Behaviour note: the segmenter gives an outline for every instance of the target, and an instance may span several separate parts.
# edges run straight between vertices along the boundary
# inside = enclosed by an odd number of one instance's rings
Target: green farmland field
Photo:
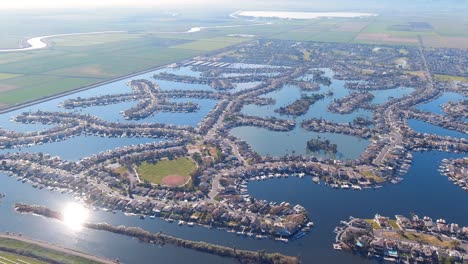
[[[195,56],[200,54],[204,51],[181,49],[172,46],[188,42],[190,40],[170,39],[141,35],[133,35],[116,33],[112,38],[104,41],[100,35],[65,37],[51,40],[51,48],[33,51],[8,53],[0,53],[0,102],[1,106],[13,105],[85,86],[121,76],[137,72]],[[71,45],[72,40],[82,43]],[[231,45],[236,42],[226,42],[226,45]],[[92,37],[97,37],[93,41]]]

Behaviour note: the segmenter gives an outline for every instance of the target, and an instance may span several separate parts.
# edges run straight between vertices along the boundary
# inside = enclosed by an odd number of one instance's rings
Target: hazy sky
[[[131,6],[135,7],[144,6],[165,7],[169,6],[176,7],[183,7],[198,5],[205,5],[208,7],[224,7],[249,8],[253,7],[263,9],[297,9],[306,11],[316,9],[340,10],[347,9],[399,9],[403,10],[407,8],[466,8],[468,0],[234,0],[137,0],[0,0],[0,9],[11,8],[20,8],[24,9],[37,8],[57,8],[90,7],[109,6],[114,7]]]
[[[82,7],[105,6],[142,6],[146,5],[157,6],[173,5],[178,3],[183,4],[183,3],[194,4],[204,4],[214,2],[213,0],[15,0],[11,1],[0,1],[0,8],[47,8]]]

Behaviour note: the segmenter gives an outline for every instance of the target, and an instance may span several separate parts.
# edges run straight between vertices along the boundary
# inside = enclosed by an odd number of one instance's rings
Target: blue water
[[[267,106],[247,105],[241,110],[242,114],[263,117],[274,117],[284,119],[292,119],[296,120],[297,124],[296,128],[290,132],[272,132],[265,129],[249,127],[240,127],[232,130],[231,134],[248,142],[259,154],[263,155],[280,156],[288,154],[313,155],[327,158],[346,159],[356,159],[366,148],[371,142],[356,137],[344,135],[328,133],[318,133],[306,131],[300,127],[300,122],[313,118],[323,118],[340,123],[346,123],[350,122],[358,116],[363,117],[371,118],[371,112],[364,109],[358,109],[349,114],[338,114],[332,113],[327,110],[329,104],[335,99],[343,98],[349,94],[349,90],[344,87],[344,81],[334,80],[331,87],[322,87],[318,92],[303,92],[297,87],[293,85],[287,85],[280,89],[261,96],[267,98],[272,98],[276,100],[276,104]],[[312,105],[305,115],[296,117],[286,116],[275,112],[276,109],[287,106],[300,98],[302,94],[327,93],[330,89],[334,92],[333,96],[328,96]],[[332,155],[324,153],[309,153],[306,149],[306,145],[307,141],[318,136],[329,140],[333,143],[338,145],[338,151],[337,155]]]
[[[340,220],[347,220],[349,216],[368,218],[372,218],[375,213],[393,217],[397,214],[409,215],[413,213],[423,216],[427,215],[435,219],[440,218],[463,225],[468,225],[468,197],[465,192],[436,171],[439,163],[444,158],[462,157],[458,155],[436,152],[414,153],[414,164],[404,177],[404,181],[397,185],[388,185],[376,190],[358,191],[336,190],[312,183],[310,178],[300,179],[296,178],[271,180],[259,182],[253,182],[249,184],[249,192],[257,198],[280,202],[287,201],[293,204],[301,204],[307,209],[316,226],[310,234],[305,238],[284,247],[285,251],[300,254],[305,263],[364,263],[364,259],[340,252],[334,252],[331,246],[335,238],[333,230]]]
[[[409,119],[408,122],[409,126],[416,131],[422,133],[429,133],[438,135],[443,136],[448,136],[458,138],[466,138],[468,135],[454,130],[450,130],[439,126],[433,125],[423,121],[413,119]]]
[[[343,159],[353,159],[358,158],[361,153],[366,149],[370,142],[366,140],[351,136],[339,134],[325,133],[319,133],[307,131],[301,128],[298,128],[290,132],[284,132],[268,131],[267,129],[252,127],[239,127],[232,129],[231,134],[242,139],[247,141],[260,155],[267,156],[282,156],[287,154],[294,155],[309,155],[318,156],[326,158]],[[306,147],[309,140],[317,138],[318,136],[323,140],[327,139],[338,146],[338,152],[336,155],[324,153],[311,153],[307,151]]]
[[[142,138],[108,138],[96,136],[82,135],[81,136],[73,137],[63,141],[56,142],[28,147],[23,147],[15,149],[6,149],[0,150],[0,154],[19,152],[38,153],[50,154],[52,156],[58,156],[65,160],[72,161],[77,161],[83,158],[88,157],[103,151],[114,149],[118,147],[149,143],[152,142],[159,142],[163,141],[162,139]]]
[[[393,98],[399,98],[412,93],[416,89],[412,88],[399,87],[399,88],[384,90],[369,91],[375,96],[374,99],[369,103],[376,104],[382,104]]]
[[[174,223],[170,224],[161,220],[139,220],[135,217],[128,217],[123,215],[100,212],[93,212],[90,221],[97,222],[107,222],[117,225],[138,226],[154,232],[160,231],[183,238],[211,242],[243,249],[277,251],[293,255],[300,255],[303,263],[374,263],[345,253],[334,251],[331,246],[335,236],[333,230],[340,220],[346,220],[349,216],[369,218],[376,213],[388,216],[399,214],[408,215],[413,212],[421,216],[426,215],[435,218],[444,218],[448,221],[468,226],[468,197],[466,193],[435,171],[441,159],[461,157],[461,155],[436,152],[414,153],[414,165],[399,185],[387,185],[380,189],[363,191],[335,190],[323,185],[313,184],[310,177],[302,179],[296,178],[278,179],[249,183],[249,192],[257,198],[280,202],[284,201],[305,206],[316,225],[309,234],[299,240],[284,244],[269,240],[261,240],[239,237],[221,230],[212,230],[201,227],[181,227]],[[34,189],[30,185],[21,183],[10,177],[0,175],[0,193],[6,193],[7,197],[0,206],[2,217],[0,231],[20,232],[27,236],[56,243],[72,248],[111,258],[118,258],[127,263],[152,263],[156,257],[165,263],[179,263],[185,258],[197,259],[193,263],[232,263],[227,260],[189,250],[165,246],[161,248],[140,243],[132,239],[99,231],[85,230],[78,232],[73,232],[58,222],[30,215],[16,215],[11,208],[15,202],[22,202],[46,205],[59,210],[72,200],[68,196],[43,190]]]
[[[457,93],[449,92],[445,92],[442,96],[428,103],[417,106],[417,109],[424,111],[432,112],[438,114],[444,115],[445,114],[442,110],[441,105],[442,105],[450,101],[454,102],[458,101],[462,101],[464,99],[463,95]]]

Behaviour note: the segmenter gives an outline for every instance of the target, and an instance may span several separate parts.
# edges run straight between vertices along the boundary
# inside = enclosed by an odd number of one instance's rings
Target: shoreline
[[[79,257],[92,261],[105,264],[113,264],[117,262],[105,258],[93,255],[83,252],[63,247],[59,245],[52,244],[47,242],[26,237],[20,235],[4,233],[0,233],[0,239],[9,239],[21,242],[38,246],[48,250],[55,251],[62,253]]]

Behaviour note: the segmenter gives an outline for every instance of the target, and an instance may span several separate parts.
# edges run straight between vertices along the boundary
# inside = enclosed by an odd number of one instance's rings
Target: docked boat
[[[278,237],[274,239],[277,241],[279,241],[284,243],[288,243],[290,241],[286,238],[279,237],[278,239]]]

